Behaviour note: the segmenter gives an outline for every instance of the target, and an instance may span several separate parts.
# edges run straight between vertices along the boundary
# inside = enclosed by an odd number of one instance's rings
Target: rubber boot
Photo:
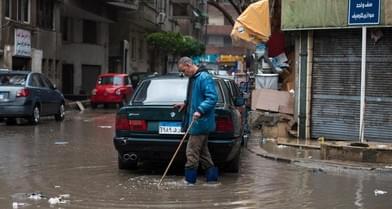
[[[206,179],[207,183],[216,183],[218,180],[218,174],[219,176],[218,168],[214,166],[209,168],[206,171]]]
[[[185,168],[185,179],[186,183],[190,184],[194,184],[196,183],[197,175],[197,170],[193,168]]]

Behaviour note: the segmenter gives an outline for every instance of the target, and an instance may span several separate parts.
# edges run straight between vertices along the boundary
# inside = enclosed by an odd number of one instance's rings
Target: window
[[[139,59],[142,60],[143,60],[144,56],[143,57],[144,53],[144,41],[142,37],[139,43],[139,51],[138,49],[139,53],[138,51],[139,55]]]
[[[129,85],[130,83],[129,78],[130,77],[126,76],[122,78],[125,79],[123,81],[124,85]]]
[[[42,75],[41,74],[41,79],[43,82],[45,87],[47,88],[54,89],[54,86],[50,80],[46,77]]]
[[[68,17],[62,17],[61,20],[61,26],[62,40],[65,41],[69,41],[68,28],[68,21],[69,21]]]
[[[185,3],[173,3],[173,16],[188,16],[187,13],[188,15],[187,8],[187,4]]]
[[[232,46],[232,40],[230,36],[224,36],[223,40],[224,38],[224,46],[228,46],[228,47]]]
[[[144,105],[170,105],[180,103],[186,100],[187,93],[188,79],[154,79],[152,80],[144,81],[139,88],[132,102],[133,103],[140,103]],[[223,103],[222,93],[220,89],[219,84],[215,81],[215,87],[217,92],[218,98],[218,103]],[[170,88],[170,91],[166,90]]]
[[[98,79],[98,84],[101,85],[123,85],[123,77],[117,76],[103,76]]]
[[[166,6],[167,2],[164,0],[160,0],[162,1],[158,1],[160,2],[158,6],[158,11],[162,12],[166,12]]]
[[[142,84],[141,89],[137,93],[133,102],[136,103],[142,103],[145,105],[151,105],[174,104],[183,102],[186,98],[188,81],[187,79],[177,80],[173,80],[166,79],[162,80],[153,80],[147,81]],[[170,91],[166,90],[170,88]]]
[[[25,85],[25,81],[27,77],[26,75],[18,74],[0,74],[0,87],[1,85],[12,86],[21,86]]]
[[[53,0],[37,0],[37,26],[45,29],[53,29],[53,15],[54,5]]]
[[[97,44],[97,23],[93,21],[88,20],[84,20],[83,23],[83,41],[84,43]]]
[[[30,22],[30,0],[18,0],[17,3],[17,19],[18,21],[22,21],[27,23]]]
[[[11,0],[5,0],[5,5],[4,3],[5,11],[5,17],[10,18],[11,18],[11,14],[12,8]]]
[[[29,83],[30,86],[37,87],[45,87],[44,83],[43,82],[39,76],[38,74],[33,74],[31,77],[31,79]]]

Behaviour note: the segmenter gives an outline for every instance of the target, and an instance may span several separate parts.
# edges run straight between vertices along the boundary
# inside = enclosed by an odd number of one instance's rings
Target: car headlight
[[[119,89],[118,88],[115,92],[116,95],[121,95],[121,90]]]

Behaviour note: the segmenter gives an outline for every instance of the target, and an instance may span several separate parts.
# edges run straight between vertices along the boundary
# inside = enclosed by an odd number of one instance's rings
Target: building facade
[[[47,75],[56,85],[61,85],[61,74],[58,69],[61,69],[61,44],[60,21],[60,16],[62,1],[56,0],[0,0],[1,8],[1,20],[2,30],[0,34],[0,64],[2,68],[17,70],[30,70],[36,72],[41,72]]]
[[[129,73],[136,72],[155,72],[162,73],[169,72],[165,68],[168,62],[167,55],[153,50],[146,42],[146,36],[150,33],[162,31],[179,32],[201,39],[203,32],[200,24],[193,25],[202,21],[202,10],[206,4],[202,1],[148,0],[144,1],[136,0],[0,0],[1,15],[0,22],[2,29],[0,36],[0,68],[4,68],[16,70],[29,70],[46,74],[58,87],[67,96],[75,95],[88,96],[94,87],[97,75],[107,72]]]
[[[208,66],[215,69],[220,71],[229,73],[234,71],[238,71],[238,69],[243,69],[243,55],[248,54],[245,48],[233,45],[230,35],[233,27],[230,23],[218,9],[212,5],[208,5],[208,17],[209,15],[208,23],[206,27],[205,39],[206,47],[206,55],[216,57],[216,60],[209,60]],[[229,2],[224,2],[220,3],[221,7],[229,13],[234,20],[238,17],[238,14]],[[241,63],[240,65],[237,63]]]
[[[104,2],[87,0],[82,1],[72,0],[65,0],[62,10],[61,21],[62,45],[62,75],[63,91],[65,95],[70,94],[89,95],[94,86],[98,75],[108,71],[109,37],[109,24],[114,23],[106,15],[108,12]]]
[[[392,117],[390,113],[392,109],[392,87],[389,81],[392,77],[390,63],[392,52],[391,28],[392,24],[392,2],[388,0],[368,1],[371,6],[381,3],[374,11],[380,11],[378,23],[370,25],[365,24],[351,25],[347,21],[352,17],[349,13],[349,1],[345,1],[301,0],[296,1],[282,0],[282,29],[286,31],[292,31],[298,34],[296,42],[297,72],[296,91],[299,138],[316,138],[323,137],[327,139],[346,140],[360,140],[362,131],[365,140],[372,141],[391,141]],[[362,41],[362,27],[365,27],[366,53],[366,70],[363,78],[361,67]],[[361,92],[364,92],[363,119],[361,128]],[[361,91],[363,83],[365,88]]]

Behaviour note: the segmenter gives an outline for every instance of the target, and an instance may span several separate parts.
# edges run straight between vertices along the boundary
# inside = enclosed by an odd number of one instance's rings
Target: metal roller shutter
[[[360,74],[361,56],[361,29],[346,30],[328,30],[316,31],[314,34],[314,47],[312,93],[311,137],[316,138],[323,136],[328,139],[349,140],[357,140],[359,129]],[[367,82],[366,101],[365,124],[365,139],[381,141],[386,140],[392,140],[392,81],[392,29],[382,29],[384,36],[376,44],[370,38],[370,28],[368,33],[367,60]]]

